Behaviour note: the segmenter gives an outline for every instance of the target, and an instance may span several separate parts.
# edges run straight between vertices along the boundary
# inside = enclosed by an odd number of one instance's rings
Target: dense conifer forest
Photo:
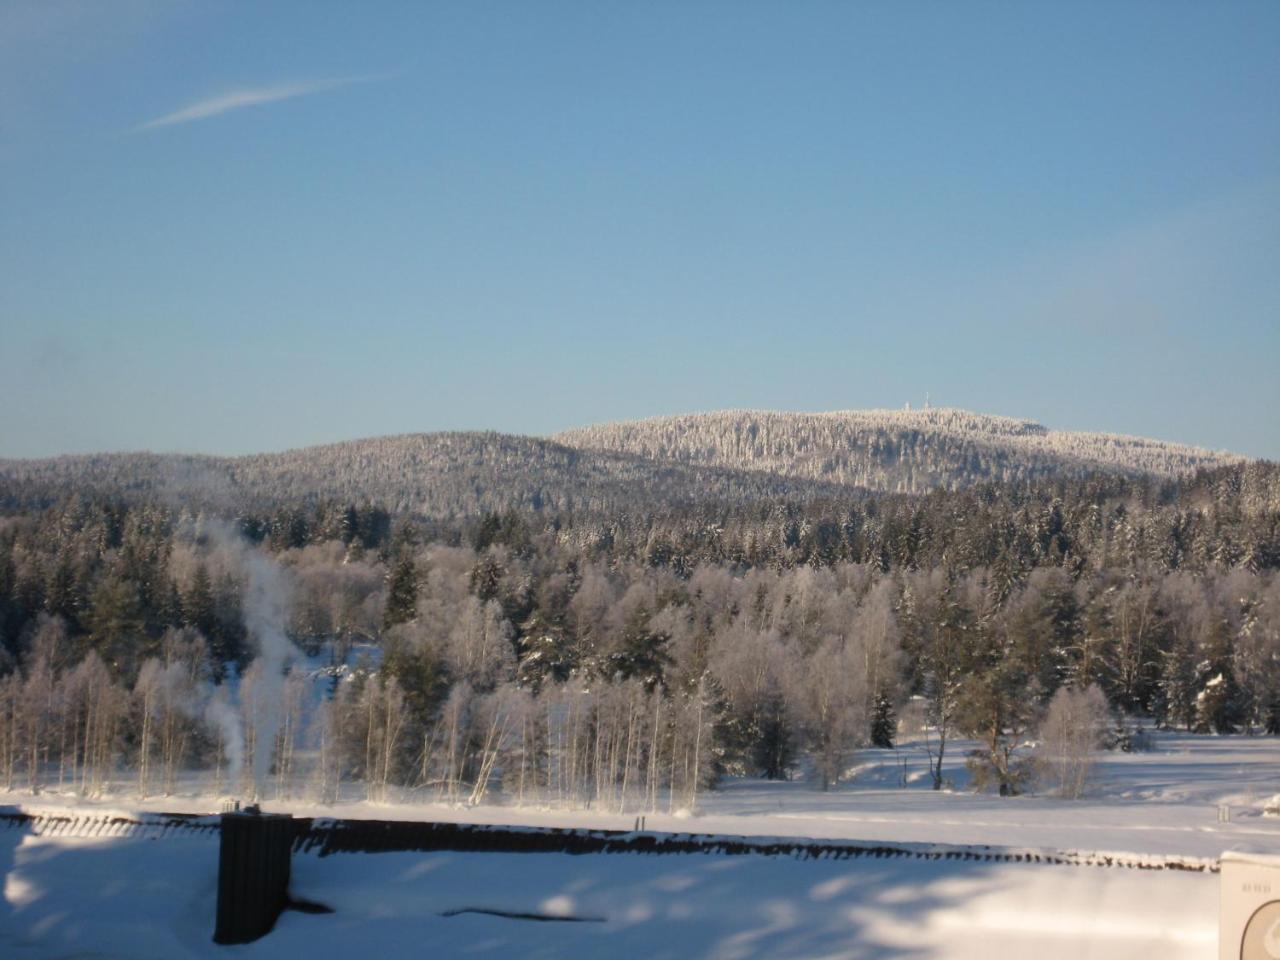
[[[962,738],[978,783],[1007,794],[1031,788],[1034,740],[1052,705],[1091,690],[1121,746],[1138,723],[1212,732],[1280,734],[1280,466],[1240,462],[1183,473],[1068,471],[914,494],[809,486],[789,499],[784,480],[756,479],[765,496],[711,486],[690,500],[638,497],[633,506],[555,510],[556,497],[484,511],[485,490],[432,514],[399,497],[327,497],[322,483],[300,497],[230,486],[189,498],[115,473],[68,473],[66,465],[4,473],[0,522],[0,785],[72,785],[92,794],[126,769],[143,794],[174,790],[184,770],[203,769],[224,790],[308,790],[323,799],[356,782],[375,800],[402,786],[460,801],[502,795],[577,804],[683,806],[724,775],[807,776],[824,787],[840,780],[851,750],[870,744],[889,749],[901,730],[928,735],[939,787],[944,756]]]

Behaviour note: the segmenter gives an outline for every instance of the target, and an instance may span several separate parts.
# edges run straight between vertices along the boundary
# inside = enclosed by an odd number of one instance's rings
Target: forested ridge
[[[958,736],[979,742],[971,759],[979,782],[1008,793],[1029,787],[1029,745],[1055,698],[1096,688],[1111,710],[1152,723],[1204,731],[1280,732],[1280,466],[1256,461],[1172,476],[1095,472],[970,485],[921,495],[804,490],[804,496],[729,497],[557,511],[545,503],[485,512],[391,509],[380,498],[306,496],[287,503],[226,489],[216,506],[106,481],[43,503],[12,497],[0,522],[0,784],[69,782],[92,794],[126,767],[144,793],[170,789],[187,766],[250,778],[233,753],[264,754],[279,791],[303,781],[324,798],[355,780],[375,799],[401,784],[460,801],[500,793],[555,802],[681,806],[723,774],[810,775],[823,786],[839,780],[852,748],[891,744],[902,724],[927,731],[939,759]],[[312,704],[302,650],[332,662],[325,696]],[[264,668],[263,634],[277,628],[298,652]],[[262,567],[270,567],[278,614],[259,611]],[[261,718],[267,701],[281,712],[270,725]]]
[[[1201,468],[1240,462],[1242,458],[1183,445],[1113,435],[1049,431],[1034,422],[945,409],[817,414],[733,412],[621,423],[570,431],[550,439],[485,432],[455,432],[381,437],[240,457],[142,453],[76,455],[33,460],[0,460],[0,510],[35,510],[77,493],[141,502],[155,499],[195,509],[256,511],[337,500],[373,503],[393,513],[429,518],[463,518],[510,510],[556,514],[590,512],[621,514],[706,503],[743,505],[856,497],[862,492],[919,493],[991,482],[1015,485],[1057,477],[1081,478],[1099,473],[1170,478]]]
[[[618,512],[711,500],[744,503],[777,499],[796,500],[857,493],[845,485],[821,481],[803,481],[770,472],[655,461],[624,452],[582,451],[544,439],[484,432],[392,436],[240,457],[139,453],[79,455],[33,460],[0,460],[0,509],[25,510],[47,506],[67,496],[85,494],[139,503],[157,501],[223,513],[349,500],[373,503],[395,514],[432,518],[461,518],[508,510],[554,513],[588,510]]]

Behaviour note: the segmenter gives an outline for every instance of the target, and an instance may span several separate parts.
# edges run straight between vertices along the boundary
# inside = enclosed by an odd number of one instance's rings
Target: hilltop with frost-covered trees
[[[578,449],[628,453],[667,462],[773,472],[786,476],[854,486],[879,491],[915,493],[939,488],[954,489],[981,481],[1020,482],[1041,477],[1098,471],[1169,476],[1240,461],[1235,455],[1179,444],[1114,434],[1050,430],[1035,421],[949,409],[792,413],[761,411],[731,411],[656,418],[580,428],[556,435],[555,440]]]

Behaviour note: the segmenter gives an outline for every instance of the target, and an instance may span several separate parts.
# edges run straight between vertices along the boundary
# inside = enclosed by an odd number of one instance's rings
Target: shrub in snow
[[[1060,796],[1076,799],[1085,792],[1094,761],[1094,755],[1104,741],[1108,723],[1108,710],[1105,696],[1097,685],[1091,685],[1083,690],[1071,687],[1060,688],[1053,697],[1041,725],[1041,743],[1036,760],[1040,782]]]
[[[1151,733],[1140,725],[1129,734],[1129,752],[1149,752],[1155,747]]]
[[[1105,749],[1126,752],[1147,752],[1152,749],[1152,741],[1150,733],[1142,726],[1141,722],[1132,723],[1120,709],[1113,712],[1113,726],[1103,744]]]
[[[1002,796],[1014,796],[1020,794],[1033,779],[1035,766],[1032,758],[1015,756],[1013,751],[1029,744],[1025,741],[1007,740],[998,753],[984,748],[969,751],[966,757],[966,766],[970,773],[972,786],[979,791],[995,790]]]

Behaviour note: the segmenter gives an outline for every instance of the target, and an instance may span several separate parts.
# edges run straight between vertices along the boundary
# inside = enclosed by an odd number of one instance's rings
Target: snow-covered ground
[[[46,836],[0,829],[0,872],[4,879],[0,921],[0,957],[327,957],[415,955],[428,950],[431,956],[702,957],[943,957],[1036,955],[1047,957],[1210,957],[1216,943],[1218,879],[1214,873],[902,858],[832,860],[746,855],[414,853],[295,855],[293,893],[337,908],[331,916],[285,913],[273,934],[248,947],[218,948],[211,941],[217,842],[215,836],[179,833],[159,839]],[[906,787],[898,754],[869,751],[856,757],[853,780],[826,794],[801,783],[734,782],[701,797],[696,814],[648,814],[648,830],[1012,846],[1215,858],[1226,849],[1280,852],[1280,818],[1262,816],[1263,804],[1280,791],[1280,743],[1275,738],[1160,736],[1148,753],[1104,755],[1090,796],[1077,802],[1037,796],[1005,798],[927,789],[922,756],[906,748]],[[422,803],[401,806],[352,802],[332,807],[286,802],[265,805],[307,815],[632,828],[636,813],[518,808],[500,805],[464,808]],[[0,795],[0,801],[33,810],[65,808],[213,811],[214,800],[193,795],[135,803],[122,796],[89,805],[53,796]],[[570,914],[588,922],[539,922],[452,911],[474,908]],[[949,774],[963,787],[962,750]],[[1219,803],[1231,804],[1231,822],[1217,821]]]
[[[1213,956],[1217,922],[1217,876],[1209,874],[1067,866],[861,859],[845,861],[693,854],[672,856],[460,853],[295,855],[293,893],[335,907],[331,916],[285,912],[273,933],[251,945],[227,948],[211,943],[218,841],[212,836],[108,840],[27,837],[16,846],[4,835],[5,902],[0,922],[0,955],[17,959],[63,957],[195,958],[237,956],[248,958],[456,957],[747,958],[819,957],[1014,957],[1035,952],[1038,958]],[[580,917],[586,922],[538,922],[471,913],[443,915],[470,907]]]

